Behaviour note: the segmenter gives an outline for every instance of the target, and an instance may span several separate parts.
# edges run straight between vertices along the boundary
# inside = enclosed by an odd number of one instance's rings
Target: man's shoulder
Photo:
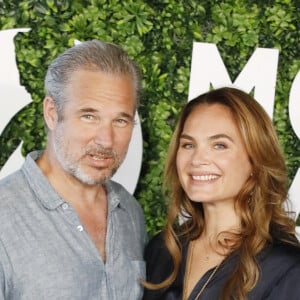
[[[27,186],[28,186],[29,181],[28,176],[32,176],[33,170],[32,172],[32,167],[30,168],[31,165],[33,165],[34,160],[33,158],[38,155],[39,151],[33,151],[27,155],[23,164],[20,169],[17,170],[8,175],[0,180],[0,191],[1,189],[0,197],[2,197],[3,193],[8,193],[12,192],[13,194],[15,193],[22,192],[23,188]]]
[[[26,192],[25,180],[22,171],[19,170],[0,180],[0,223],[2,230],[1,236],[9,229],[13,228],[13,224],[15,219],[23,209],[26,201],[22,201]]]
[[[6,199],[13,197],[17,194],[20,194],[25,184],[25,180],[24,175],[21,170],[18,170],[0,180],[0,200],[1,198],[0,204]]]
[[[107,183],[107,184],[111,190],[112,189],[116,194],[124,194],[130,197],[132,197],[132,195],[127,191],[123,185],[113,180],[109,180]]]
[[[111,180],[107,183],[107,187],[112,195],[111,198],[112,201],[110,205],[120,208],[120,211],[126,212],[127,218],[126,220],[130,220],[130,224],[132,224],[132,230],[136,231],[136,236],[140,239],[142,243],[143,248],[147,240],[147,236],[146,232],[144,214],[141,206],[138,202],[133,195],[132,195],[120,184]]]

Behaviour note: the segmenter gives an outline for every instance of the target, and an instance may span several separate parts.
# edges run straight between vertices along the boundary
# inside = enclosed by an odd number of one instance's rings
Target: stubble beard
[[[105,148],[99,145],[95,145],[87,148],[83,152],[83,153],[78,160],[76,154],[72,159],[72,155],[68,154],[65,150],[65,145],[63,135],[63,125],[59,124],[54,133],[53,146],[56,157],[62,168],[70,175],[74,177],[81,182],[88,185],[103,185],[115,174],[122,162],[121,156],[113,150]],[[99,156],[108,157],[112,158],[114,163],[108,168],[105,168],[107,173],[99,177],[92,176],[88,174],[83,170],[82,166],[81,161],[83,157],[90,154],[99,155]],[[104,168],[99,168],[98,169],[100,173]]]

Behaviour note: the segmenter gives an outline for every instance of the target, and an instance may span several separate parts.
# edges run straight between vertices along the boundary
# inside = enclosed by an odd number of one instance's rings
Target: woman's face
[[[202,104],[195,108],[188,117],[185,123],[180,139],[176,162],[179,179],[182,186],[188,196],[192,201],[206,203],[234,202],[235,198],[250,175],[252,169],[246,149],[240,133],[232,114],[229,108],[220,104]]]

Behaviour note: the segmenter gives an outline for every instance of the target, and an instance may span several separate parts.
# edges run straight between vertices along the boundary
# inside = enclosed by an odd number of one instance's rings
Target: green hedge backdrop
[[[150,236],[161,229],[165,221],[166,204],[161,193],[161,182],[166,150],[180,109],[187,100],[192,48],[193,41],[215,43],[233,81],[257,47],[275,48],[280,49],[276,89],[275,107],[273,119],[284,151],[286,155],[290,178],[293,178],[300,164],[300,142],[293,132],[288,118],[288,99],[292,81],[300,69],[300,15],[299,0],[259,0],[255,1],[249,0],[126,0],[122,1],[112,0],[23,0],[0,0],[0,30],[15,28],[32,28],[29,32],[18,34],[15,39],[17,62],[21,77],[21,83],[32,96],[33,101],[15,116],[7,126],[0,137],[0,169],[22,140],[24,142],[22,150],[23,156],[33,149],[44,148],[45,138],[42,115],[42,102],[44,95],[43,80],[47,66],[58,54],[74,44],[74,39],[86,40],[95,38],[114,42],[123,46],[138,63],[142,70],[144,91],[142,97],[140,115],[144,141],[144,148],[142,169],[135,195],[143,207]]]

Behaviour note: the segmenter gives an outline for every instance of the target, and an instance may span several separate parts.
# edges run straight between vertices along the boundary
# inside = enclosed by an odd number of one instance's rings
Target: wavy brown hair
[[[169,147],[165,168],[164,185],[165,194],[169,201],[169,207],[166,227],[164,231],[164,237],[166,245],[173,259],[174,268],[172,274],[164,281],[157,285],[149,285],[153,288],[160,288],[169,286],[177,276],[181,261],[181,245],[180,240],[191,240],[200,236],[203,231],[205,223],[202,205],[191,201],[180,184],[176,164],[176,158],[180,137],[187,119],[192,111],[200,105],[220,104],[229,108],[235,120],[245,145],[252,167],[253,175],[247,180],[236,198],[235,203],[236,211],[240,212],[241,224],[241,229],[239,233],[232,233],[234,244],[229,250],[239,252],[239,259],[235,269],[228,280],[222,292],[221,299],[246,299],[246,295],[257,283],[259,276],[259,269],[255,257],[263,248],[275,242],[280,242],[299,245],[295,233],[295,223],[289,212],[286,211],[288,184],[288,177],[284,159],[272,121],[259,103],[253,97],[242,91],[235,88],[226,87],[210,91],[197,97],[186,104],[181,113]],[[178,220],[182,217],[188,218],[180,227]]]

